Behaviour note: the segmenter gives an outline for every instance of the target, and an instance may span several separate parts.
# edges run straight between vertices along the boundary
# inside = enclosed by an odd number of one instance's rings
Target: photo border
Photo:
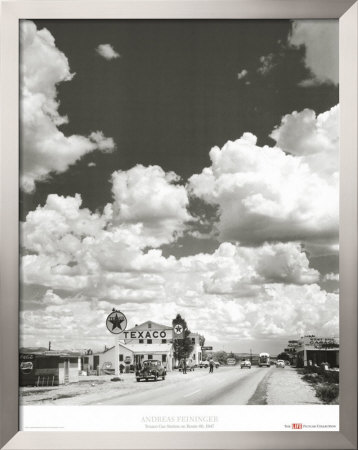
[[[353,0],[147,0],[114,1],[50,0],[30,1],[5,0],[1,2],[1,161],[0,306],[0,443],[6,449],[180,449],[280,449],[357,449],[357,223],[357,65],[358,43],[357,35],[358,3]],[[341,107],[340,130],[340,366],[340,432],[307,432],[303,431],[293,432],[179,432],[18,432],[18,295],[19,273],[19,147],[18,106],[19,97],[18,76],[19,39],[18,30],[19,19],[138,19],[318,19],[335,18],[339,20],[340,103]]]

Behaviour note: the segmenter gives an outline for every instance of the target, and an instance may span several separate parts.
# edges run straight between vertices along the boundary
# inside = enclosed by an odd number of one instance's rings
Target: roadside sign
[[[211,346],[204,346],[200,348],[203,350],[213,350],[213,347]]]
[[[117,311],[115,310],[109,314],[106,320],[106,324],[107,328],[112,334],[116,334],[117,335],[123,333],[127,326],[127,320],[124,314],[118,310]]]
[[[173,328],[174,333],[173,337],[175,338],[173,339],[184,339],[184,327],[180,324],[175,324]]]
[[[113,308],[112,312],[108,316],[106,320],[106,326],[109,331],[114,334],[115,360],[115,377],[119,377],[119,342],[120,336],[125,330],[127,326],[127,320],[125,315],[120,311]]]
[[[227,358],[226,363],[227,361],[227,365],[236,365],[236,359],[234,358]]]

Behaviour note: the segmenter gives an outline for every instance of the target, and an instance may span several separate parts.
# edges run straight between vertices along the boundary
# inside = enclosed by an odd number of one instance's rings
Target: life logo
[[[33,368],[33,363],[30,361],[22,361],[20,365],[20,370],[21,370],[23,374],[28,374],[32,372]]]
[[[292,423],[292,429],[297,430],[302,429],[302,423]]]

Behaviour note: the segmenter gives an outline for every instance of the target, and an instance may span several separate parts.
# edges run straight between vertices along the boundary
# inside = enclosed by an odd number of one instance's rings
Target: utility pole
[[[51,348],[51,341],[49,341],[48,349],[50,352]]]
[[[250,362],[252,365],[252,350],[250,347]]]

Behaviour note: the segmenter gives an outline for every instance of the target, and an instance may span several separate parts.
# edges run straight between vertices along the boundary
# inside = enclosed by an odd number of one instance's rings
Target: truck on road
[[[259,367],[264,367],[262,366],[270,367],[270,357],[269,353],[264,352],[259,354]]]

